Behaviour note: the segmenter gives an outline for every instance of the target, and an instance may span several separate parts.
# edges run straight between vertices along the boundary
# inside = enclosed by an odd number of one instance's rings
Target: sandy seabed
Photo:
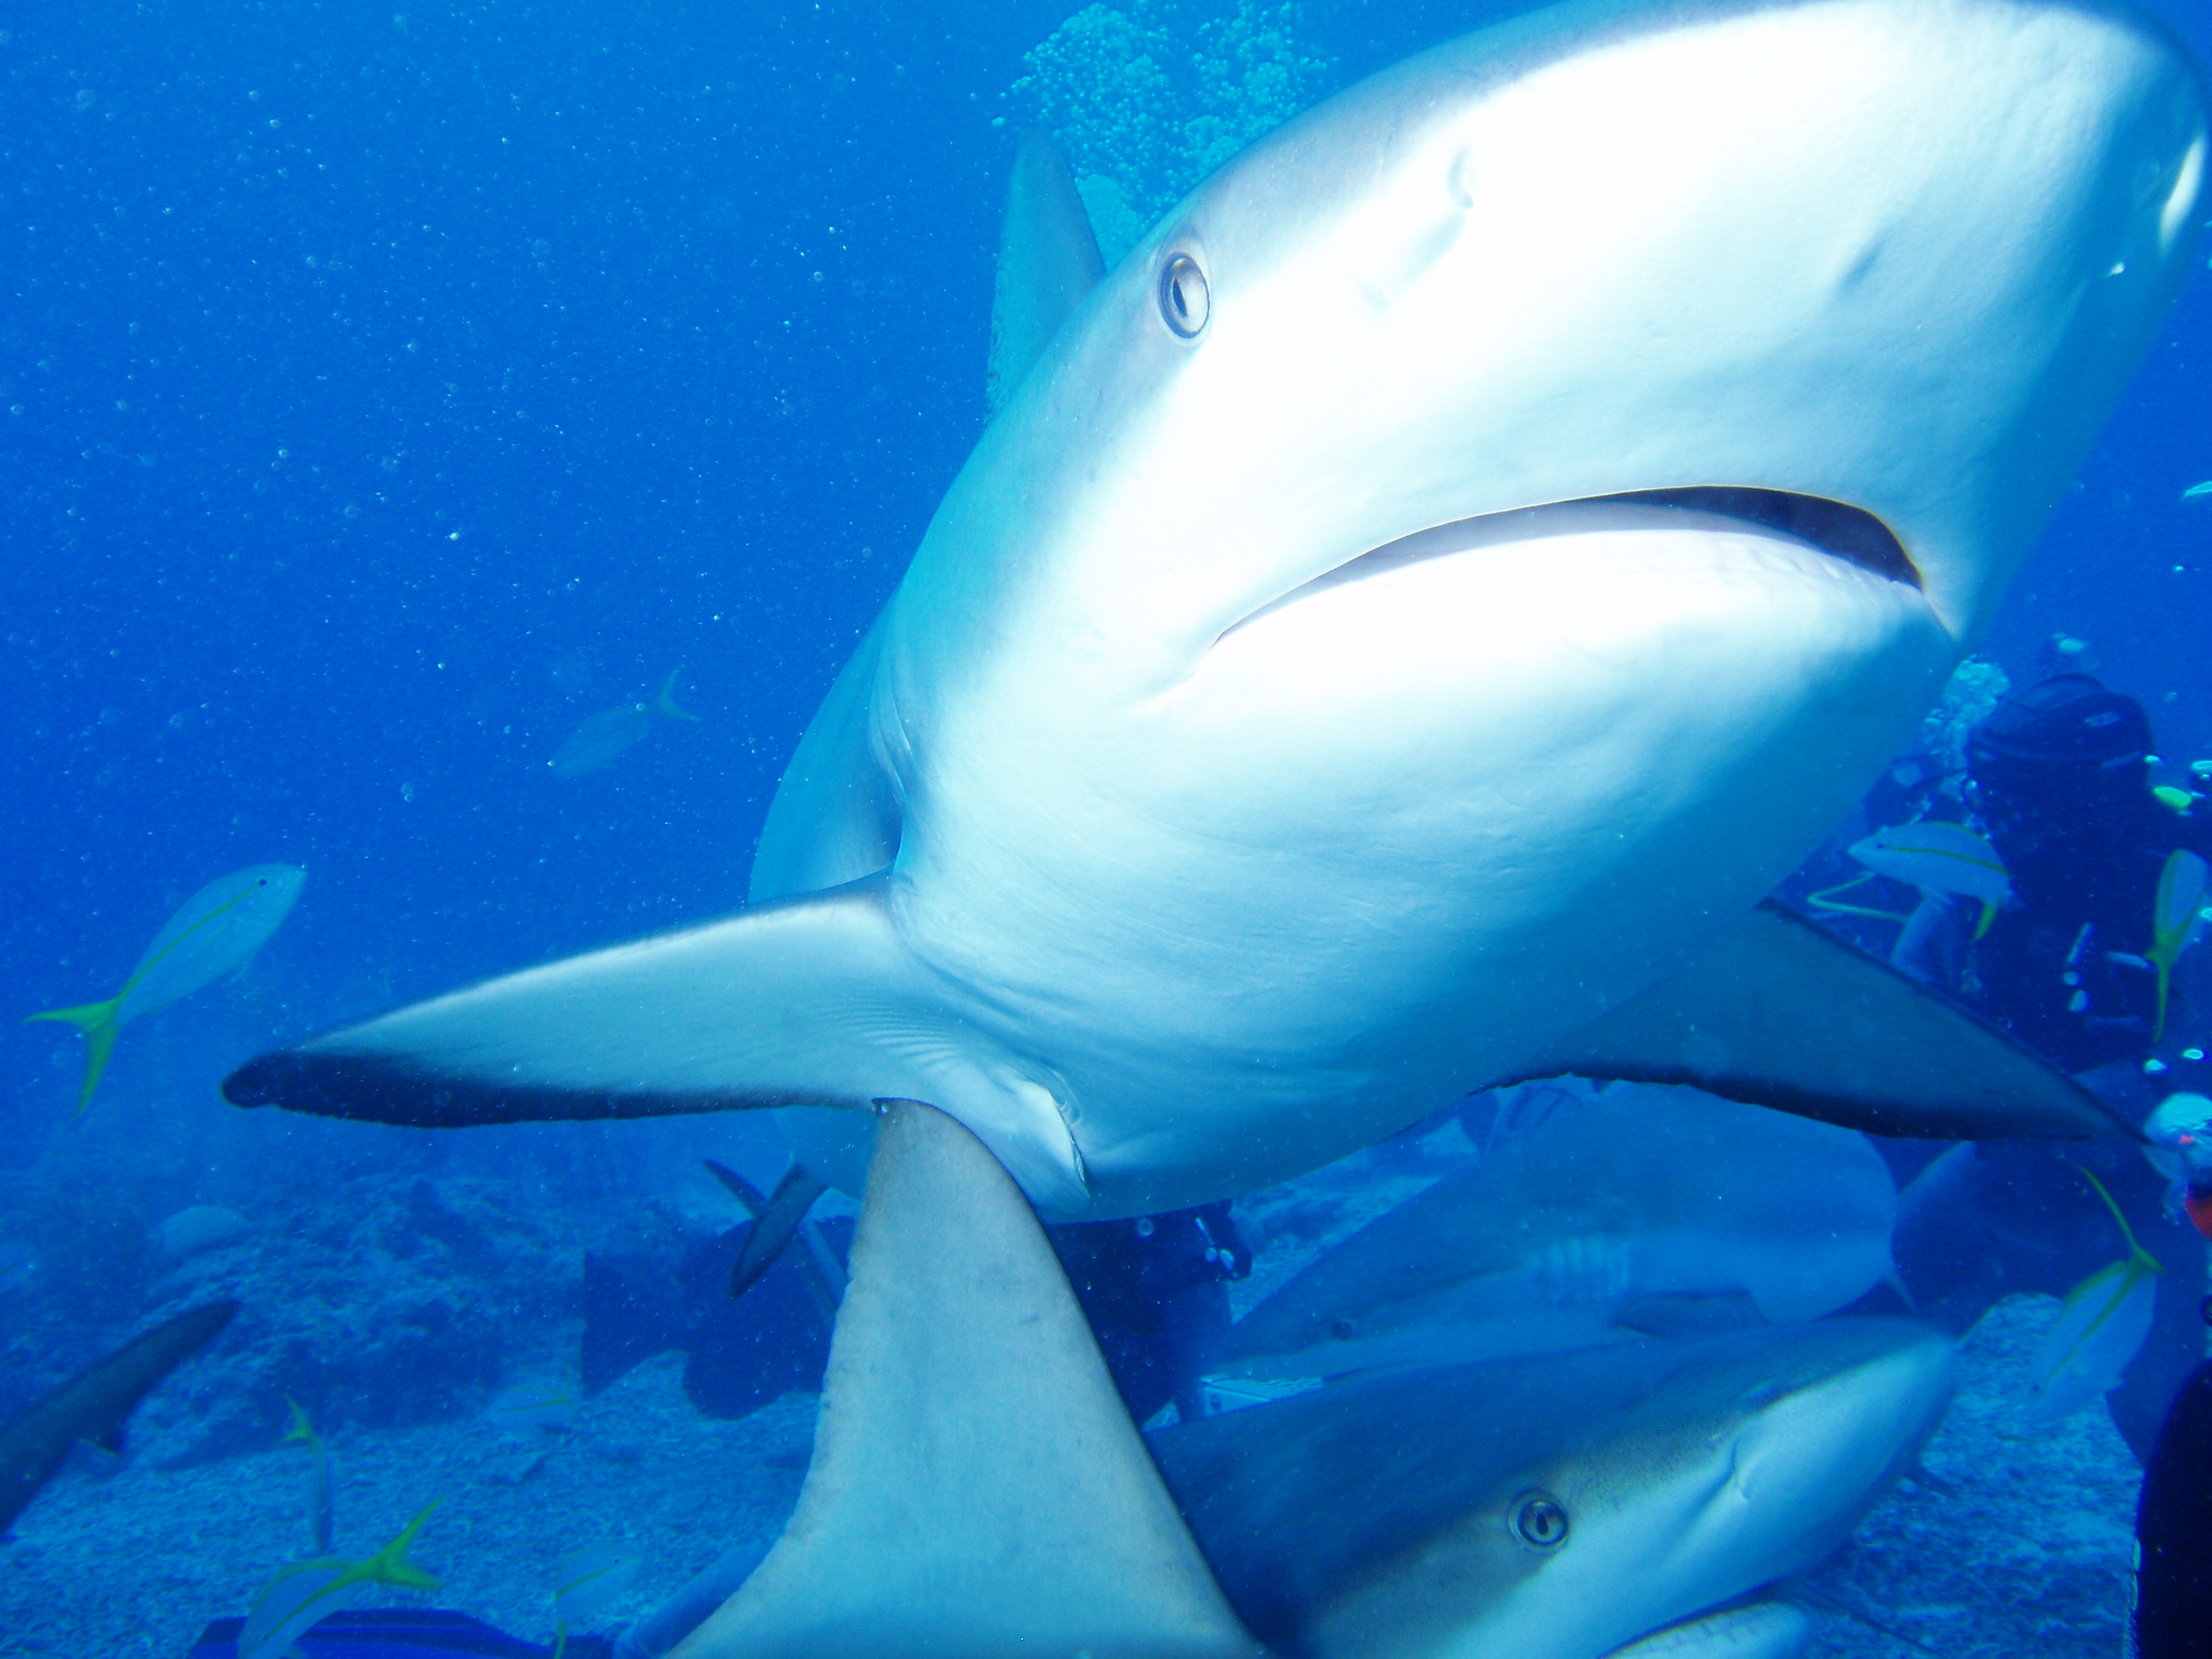
[[[363,1554],[385,1541],[431,1498],[442,1501],[417,1541],[416,1556],[444,1580],[437,1599],[519,1635],[550,1641],[551,1570],[564,1554],[599,1541],[620,1540],[641,1559],[639,1579],[617,1614],[642,1612],[739,1538],[772,1533],[797,1496],[811,1432],[815,1398],[794,1394],[741,1422],[702,1418],[683,1395],[677,1355],[650,1362],[579,1409],[571,1427],[515,1429],[481,1419],[345,1436],[334,1444],[340,1553]],[[1845,1554],[1812,1576],[1798,1592],[1821,1619],[1812,1653],[1822,1659],[1907,1659],[1918,1655],[2111,1658],[2120,1651],[2136,1478],[2133,1459],[2101,1412],[2020,1436],[2027,1358],[2055,1304],[2022,1298],[1997,1307],[1967,1342],[1963,1391],[1923,1459],[1928,1478],[1906,1480],[1866,1522]],[[26,1512],[0,1556],[0,1654],[180,1656],[208,1619],[243,1611],[271,1572],[307,1553],[303,1458],[294,1448],[177,1469],[71,1467]]]

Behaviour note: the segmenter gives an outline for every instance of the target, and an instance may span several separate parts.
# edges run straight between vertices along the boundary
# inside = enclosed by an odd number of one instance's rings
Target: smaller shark
[[[229,1324],[240,1305],[226,1300],[188,1311],[145,1333],[99,1361],[27,1410],[0,1432],[0,1533],[13,1523],[80,1440],[117,1451],[125,1422],[142,1399],[181,1363],[208,1343]]]
[[[1508,1098],[1521,1123],[1478,1163],[1449,1174],[1316,1260],[1244,1316],[1210,1361],[1217,1373],[1249,1377],[1330,1377],[1371,1369],[1452,1363],[1566,1349],[1629,1338],[1815,1319],[1846,1307],[1893,1273],[1889,1246],[1898,1201],[1891,1171],[1862,1134],[1681,1088],[1622,1083],[1597,1090],[1567,1078]]]
[[[1850,1319],[1380,1375],[1151,1433],[1150,1446],[1224,1593],[1248,1628],[1280,1659],[1433,1659],[1473,1654],[1562,1659],[1664,1653],[1670,1659],[1777,1659],[1797,1649],[1806,1623],[1796,1609],[1741,1600],[1815,1564],[1841,1543],[1934,1432],[1956,1387],[1955,1344],[1916,1322]]]

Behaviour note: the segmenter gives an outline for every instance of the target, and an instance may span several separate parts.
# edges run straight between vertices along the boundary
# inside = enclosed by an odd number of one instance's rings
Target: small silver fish
[[[690,722],[698,719],[673,703],[672,689],[682,671],[680,666],[669,674],[652,701],[626,703],[591,715],[564,741],[546,765],[557,776],[575,776],[604,769],[649,735],[655,716]]]

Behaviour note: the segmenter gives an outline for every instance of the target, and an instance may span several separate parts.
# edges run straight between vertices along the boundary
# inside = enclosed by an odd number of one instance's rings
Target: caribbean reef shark
[[[1898,1200],[1890,1170],[1863,1135],[1685,1090],[1618,1083],[1597,1092],[1535,1084],[1540,1121],[1497,1139],[1478,1162],[1453,1172],[1345,1239],[1247,1312],[1208,1362],[1214,1374],[1249,1377],[1332,1377],[1363,1370],[1555,1351],[1646,1334],[1811,1319],[1845,1307],[1894,1273],[1889,1246]]]
[[[1469,1652],[1537,1659],[1588,1659],[1615,1652],[1648,1659],[1783,1659],[1809,1635],[1809,1621],[1786,1602],[1744,1600],[1808,1567],[1840,1544],[1915,1456],[1944,1414],[1956,1380],[1955,1347],[1938,1332],[1911,1322],[1853,1319],[1391,1373],[1146,1434],[1154,1456],[1241,1616],[1284,1659],[1343,1654],[1366,1659]],[[737,1587],[749,1560],[721,1561],[621,1638],[617,1654],[643,1659],[665,1652]]]
[[[195,1308],[167,1321],[97,1362],[35,1404],[0,1431],[0,1532],[13,1522],[80,1440],[117,1450],[126,1421],[144,1395],[229,1325],[239,1304],[224,1300]]]
[[[2124,8],[2054,0],[1692,0],[1567,5],[1440,46],[1284,125],[1206,181],[1065,310],[1096,257],[1060,167],[1021,164],[998,301],[1000,404],[890,600],[800,742],[762,830],[747,911],[723,921],[493,981],[251,1062],[226,1083],[232,1101],[423,1126],[785,1107],[786,1132],[810,1171],[866,1197],[799,1516],[747,1586],[693,1639],[692,1654],[1250,1651],[1109,1384],[1035,1220],[1124,1216],[1230,1197],[1378,1141],[1472,1087],[1562,1071],[1672,1082],[1891,1132],[2089,1134],[2114,1125],[2088,1095],[2000,1037],[1758,901],[1856,801],[1977,635],[2154,334],[2190,260],[2205,194],[2206,88],[2171,39]]]
[[[1769,1603],[1752,1624],[1732,1602],[1812,1567],[1839,1546],[1916,1454],[1940,1421],[1955,1387],[1955,1344],[1931,1328],[1902,1322],[1845,1319],[1710,1337],[1661,1340],[1368,1378],[1153,1433],[1149,1442],[1236,1611],[1284,1659],[1419,1659],[1444,1655],[1513,1655],[1517,1659],[1597,1659],[1665,1630],[1668,1654],[1748,1659],[1768,1653],[1754,1630],[1789,1654],[1805,1633],[1802,1614]]]

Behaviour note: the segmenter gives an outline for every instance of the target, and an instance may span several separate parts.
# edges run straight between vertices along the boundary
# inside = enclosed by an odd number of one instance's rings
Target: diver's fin
[[[114,1017],[123,999],[120,995],[105,1001],[41,1012],[25,1017],[23,1023],[48,1021],[69,1023],[78,1027],[86,1038],[86,1048],[77,1111],[80,1115],[86,1109],[108,1064],[120,1029]]]
[[[740,1205],[750,1218],[757,1220],[767,1207],[767,1200],[755,1185],[741,1173],[713,1159],[703,1159],[702,1162],[708,1170]]]
[[[794,1159],[778,1185],[764,1211],[760,1212],[732,1272],[728,1294],[734,1299],[741,1296],[779,1258],[804,1220],[814,1202],[827,1190],[827,1185]]]
[[[806,1219],[803,1208],[791,1225],[804,1249],[798,1264],[825,1325],[833,1328],[836,1312],[845,1287],[845,1272],[820,1235],[820,1230]],[[754,1223],[754,1230],[733,1270],[733,1296],[741,1294],[776,1258],[771,1253],[741,1286],[738,1281],[753,1239],[762,1236],[762,1219],[772,1205],[743,1175],[709,1158],[705,1165],[740,1203]],[[797,1179],[812,1179],[794,1163],[779,1185],[779,1195]],[[807,1205],[826,1188],[817,1182]]]
[[[1103,259],[1072,175],[1055,142],[1041,130],[1024,129],[1018,134],[998,261],[987,379],[987,408],[994,415],[1007,402],[1067,318],[1104,273]]]
[[[1031,1209],[1005,1171],[974,1136],[934,1108],[897,1100],[881,1119],[852,1260],[852,1278],[832,1347],[810,1467],[794,1515],[764,1563],[677,1652],[677,1659],[989,1659],[1087,1652],[1097,1659],[1225,1659],[1259,1651],[1228,1607],[1115,1390],[1090,1330]]]
[[[1948,1139],[2141,1135],[2081,1084],[1997,1027],[1770,900],[1691,964],[1573,1033],[1498,1084],[1565,1074],[1695,1085],[1714,1094],[1881,1135]]]

